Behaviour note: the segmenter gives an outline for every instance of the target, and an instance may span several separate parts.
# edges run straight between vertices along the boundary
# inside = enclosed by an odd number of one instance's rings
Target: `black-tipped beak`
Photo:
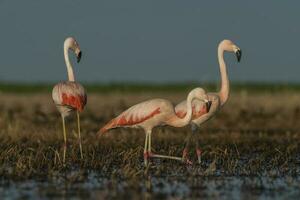
[[[237,61],[240,62],[242,54],[242,52],[239,48],[235,53],[237,58]]]
[[[82,52],[80,50],[77,56],[77,63],[79,63],[81,59],[82,55]]]
[[[207,103],[206,101],[206,106],[207,114],[209,112],[212,104],[212,101],[208,101]]]

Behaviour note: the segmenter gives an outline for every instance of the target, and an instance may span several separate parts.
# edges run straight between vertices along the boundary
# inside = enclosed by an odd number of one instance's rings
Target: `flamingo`
[[[162,125],[168,125],[176,127],[182,127],[188,124],[192,118],[192,100],[196,99],[203,102],[208,103],[207,96],[205,92],[202,88],[196,88],[191,91],[187,97],[186,105],[187,109],[187,114],[182,118],[178,117],[175,112],[174,105],[170,101],[163,99],[154,99],[139,103],[131,107],[109,122],[99,130],[98,136],[102,135],[109,130],[119,127],[123,127],[140,128],[144,129],[146,135],[145,139],[144,152],[144,163],[147,167],[148,163],[148,159],[151,157],[164,158],[174,159],[177,160],[181,160],[181,158],[172,156],[161,155],[157,154],[153,154],[151,150],[151,137],[152,129],[157,126]]]
[[[219,43],[218,50],[218,59],[220,68],[221,78],[221,88],[219,92],[215,93],[208,93],[208,99],[210,103],[210,108],[208,112],[204,112],[202,108],[204,105],[202,101],[195,100],[192,105],[193,109],[191,124],[191,134],[187,137],[186,142],[187,140],[185,147],[183,151],[182,159],[187,159],[187,155],[189,146],[192,136],[196,133],[200,126],[202,124],[207,121],[218,112],[227,101],[229,96],[229,81],[226,69],[226,65],[224,59],[224,55],[223,55],[225,51],[230,52],[234,52],[237,58],[237,61],[240,62],[241,57],[242,53],[240,48],[233,43],[232,41],[228,40],[224,40]],[[176,113],[179,117],[183,118],[187,114],[187,110],[186,101],[182,101],[182,102],[178,104],[175,108]],[[201,150],[199,147],[199,142],[200,141],[196,140],[196,152],[199,165],[201,162]]]
[[[87,97],[83,86],[74,80],[75,79],[72,66],[69,59],[69,49],[73,51],[77,58],[77,63],[79,63],[82,55],[78,42],[72,37],[67,37],[64,42],[64,56],[68,74],[68,81],[64,81],[60,82],[54,86],[52,93],[52,97],[55,104],[57,108],[61,115],[62,121],[63,132],[64,142],[63,163],[65,163],[67,144],[67,137],[65,123],[65,117],[70,116],[71,112],[76,111],[77,115],[77,123],[79,143],[81,159],[83,159],[82,147],[81,143],[80,122],[80,117],[79,112],[83,111],[84,107],[87,102]]]

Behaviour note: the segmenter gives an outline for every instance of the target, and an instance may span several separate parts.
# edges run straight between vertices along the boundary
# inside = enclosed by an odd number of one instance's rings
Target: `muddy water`
[[[44,181],[43,180],[11,181],[2,180],[0,186],[1,199],[84,199],[88,198],[93,199],[106,199],[110,198],[125,199],[184,199],[189,198],[230,199],[298,199],[300,195],[300,179],[297,177],[225,177],[221,176],[203,177],[194,177],[186,178],[178,176],[168,177],[149,177],[142,180],[140,179],[135,181],[127,180],[110,180],[104,177],[99,177],[96,173],[90,172],[84,180],[71,182],[61,178]]]
[[[94,171],[80,172],[72,169],[65,174],[60,173],[61,169],[48,160],[49,150],[59,148],[62,141],[60,120],[57,111],[48,94],[20,95],[1,95],[1,105],[0,127],[3,140],[1,144],[0,191],[0,200],[5,199],[135,199],[196,199],[200,198],[209,199],[300,199],[300,152],[299,148],[300,122],[299,94],[290,94],[274,93],[254,95],[240,94],[233,94],[230,101],[215,118],[205,125],[201,133],[201,143],[205,152],[204,158],[205,162],[197,176],[193,176],[194,171],[181,166],[165,163],[163,167],[155,167],[151,169],[148,177],[143,178],[143,166],[138,166],[137,157],[141,158],[143,141],[138,132],[126,130],[120,130],[121,134],[112,133],[104,140],[88,148],[85,144],[86,151],[92,152],[111,152],[106,155],[96,154],[88,158],[83,164],[88,166],[84,169],[99,169],[111,167],[115,161],[113,169],[120,172],[111,179],[111,170],[104,175]],[[136,94],[130,95],[118,94],[89,96],[89,104],[82,117],[84,138],[87,144],[94,140],[93,134],[113,116],[122,111],[129,106],[149,98],[153,98],[153,94],[148,93],[144,95]],[[170,155],[179,155],[182,142],[191,129],[181,130],[167,129],[155,134],[155,140],[154,148],[163,150]],[[172,99],[178,103],[185,95],[167,95],[157,94],[157,97]],[[139,177],[128,180],[119,177],[127,174]],[[74,153],[70,157],[70,163],[79,163]],[[128,152],[128,163],[118,157]],[[212,162],[216,160],[216,166],[206,172]],[[43,178],[29,178],[43,173]],[[7,141],[7,137],[12,138],[11,145]],[[109,151],[113,145],[115,151]],[[14,178],[23,180],[18,182]],[[5,181],[2,176],[8,177]],[[91,163],[97,164],[95,168]],[[24,175],[27,170],[31,172]]]

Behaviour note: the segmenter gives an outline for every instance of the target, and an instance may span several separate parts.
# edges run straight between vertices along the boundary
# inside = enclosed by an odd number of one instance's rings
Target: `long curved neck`
[[[188,124],[191,121],[192,117],[192,101],[196,98],[193,95],[189,94],[187,98],[187,112],[185,117],[183,119],[182,117],[182,122],[184,125],[184,126]]]
[[[226,65],[224,59],[224,49],[222,45],[219,45],[218,50],[218,59],[220,68],[221,78],[221,88],[219,92],[219,93],[221,104],[222,105],[226,102],[229,96],[230,89],[229,85],[229,81],[227,73]]]
[[[187,112],[184,118],[181,118],[176,115],[174,110],[174,116],[166,123],[169,125],[176,127],[181,127],[185,126],[190,123],[190,122],[192,118],[192,102],[195,97],[191,94],[189,94],[186,101],[187,105]]]
[[[68,80],[71,81],[75,81],[75,79],[72,65],[71,64],[69,59],[69,55],[68,50],[69,48],[66,44],[64,47],[64,56],[67,69],[68,76]]]

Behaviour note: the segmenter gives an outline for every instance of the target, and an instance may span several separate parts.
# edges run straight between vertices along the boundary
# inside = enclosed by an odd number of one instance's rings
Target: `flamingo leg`
[[[185,141],[184,149],[182,155],[182,160],[188,163],[192,163],[193,162],[189,160],[188,155],[189,150],[191,146],[191,140],[193,139],[198,128],[198,126],[196,124],[192,123],[191,126],[191,131],[186,138]]]
[[[78,109],[77,112],[77,121],[78,131],[79,143],[80,151],[81,159],[83,159],[83,154],[82,147],[81,138],[80,123],[80,117]]]
[[[196,137],[196,151],[198,162],[198,164],[201,164],[201,156],[202,152],[200,148],[199,147],[199,141]]]
[[[64,147],[63,152],[63,164],[65,164],[66,153],[67,145],[67,138],[66,134],[65,119],[63,115],[62,116],[62,120],[63,130],[64,144],[63,149]]]
[[[182,161],[182,158],[180,157],[171,156],[156,154],[151,154],[151,157],[159,158],[170,159],[181,161]]]
[[[150,156],[152,154],[151,145],[151,132],[152,134],[151,130],[148,134],[148,155]]]
[[[147,149],[148,145],[147,147],[148,143],[148,132],[146,131],[145,143],[144,150],[144,163],[146,167],[148,164],[148,154]]]
[[[193,134],[191,131],[186,138],[184,144],[185,142],[183,151],[182,156],[182,160],[188,160],[188,152],[190,148],[191,140]]]
[[[199,141],[196,137],[195,139],[196,135],[196,134],[199,128],[199,126],[195,124],[192,124],[192,131],[193,137],[194,137],[196,142],[195,143],[196,148],[196,152],[198,163],[199,164],[201,164],[201,156],[202,152],[200,148],[199,147]]]
[[[170,156],[157,154],[153,154],[151,148],[151,130],[148,134],[148,156],[151,157],[160,158],[167,159],[171,159],[175,160],[182,161],[182,158],[180,157]]]

